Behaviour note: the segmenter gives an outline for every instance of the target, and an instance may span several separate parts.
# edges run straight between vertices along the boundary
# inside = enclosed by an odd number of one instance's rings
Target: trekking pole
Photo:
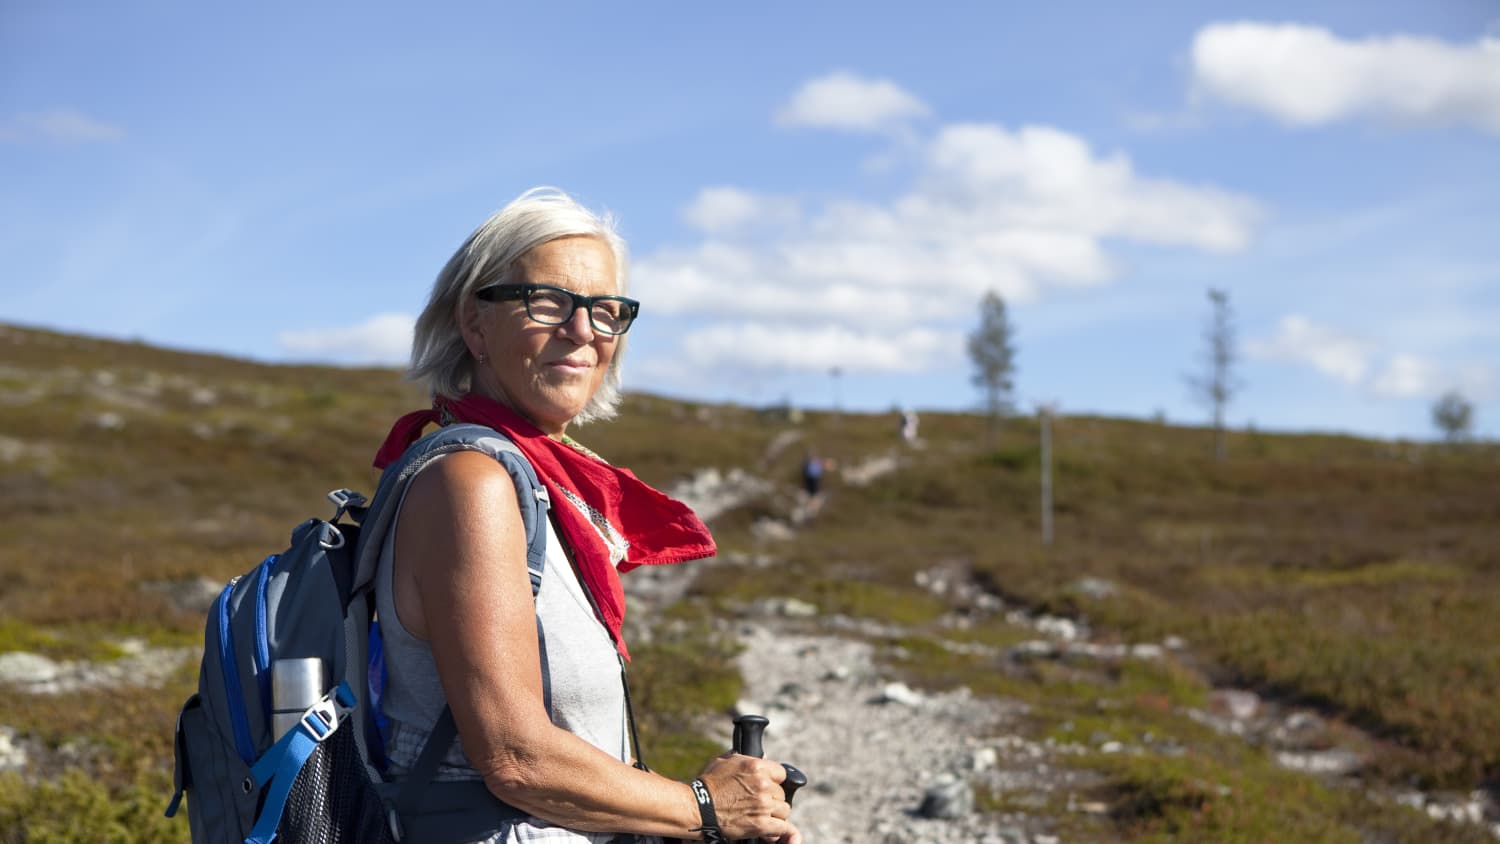
[[[734,752],[745,755],[760,758],[764,757],[762,741],[764,731],[769,724],[769,720],[763,716],[750,714],[735,717],[732,744]],[[805,774],[792,765],[783,763],[787,775],[782,785],[785,798],[790,805],[796,791],[807,784],[808,780]],[[750,840],[740,840],[734,844],[756,844]]]

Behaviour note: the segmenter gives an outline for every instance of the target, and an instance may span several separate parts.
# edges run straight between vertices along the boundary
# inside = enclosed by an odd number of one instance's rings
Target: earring
[[[476,361],[482,364],[487,362],[488,358],[487,353],[482,351],[476,355]]]

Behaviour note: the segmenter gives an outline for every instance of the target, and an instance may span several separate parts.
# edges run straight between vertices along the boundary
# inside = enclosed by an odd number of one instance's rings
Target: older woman
[[[620,353],[640,306],[625,296],[626,248],[610,224],[554,189],[529,190],[482,224],[444,266],[416,327],[411,375],[431,387],[435,409],[399,421],[376,464],[392,462],[429,421],[478,423],[494,428],[519,446],[551,494],[546,567],[534,599],[527,569],[524,531],[515,485],[491,455],[464,450],[433,460],[411,483],[381,558],[376,601],[386,648],[388,741],[393,771],[409,771],[446,703],[460,738],[443,761],[437,779],[480,779],[495,802],[497,822],[487,841],[615,841],[631,835],[714,841],[753,838],[796,844],[802,840],[780,786],[786,769],[771,761],[731,753],[711,760],[691,786],[633,766],[627,696],[621,681],[623,597],[617,573],[641,564],[677,562],[713,554],[712,539],[691,511],[601,460],[565,435],[570,423],[610,418],[618,406]]]

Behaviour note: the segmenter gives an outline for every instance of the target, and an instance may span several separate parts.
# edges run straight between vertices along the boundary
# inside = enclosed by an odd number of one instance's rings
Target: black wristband
[[[724,835],[718,824],[711,793],[700,778],[691,782],[691,788],[699,809],[701,824],[689,831],[703,833],[703,840],[709,844],[728,844],[728,840]]]

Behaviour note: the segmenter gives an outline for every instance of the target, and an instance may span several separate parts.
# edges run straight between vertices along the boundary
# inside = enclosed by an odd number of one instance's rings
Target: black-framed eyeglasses
[[[545,325],[561,325],[571,320],[577,308],[585,307],[594,330],[611,335],[620,335],[629,330],[639,313],[640,304],[637,300],[613,295],[587,296],[551,285],[526,283],[492,285],[477,290],[474,295],[478,298],[490,302],[517,300],[524,302],[528,318]]]

